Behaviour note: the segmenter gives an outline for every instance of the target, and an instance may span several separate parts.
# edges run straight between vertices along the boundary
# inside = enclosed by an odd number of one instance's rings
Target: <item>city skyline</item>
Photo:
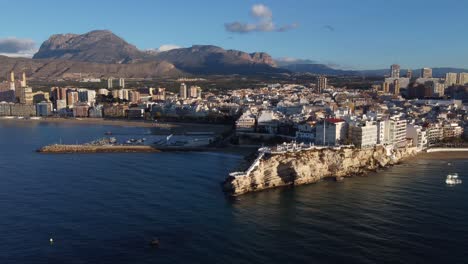
[[[0,54],[31,56],[50,35],[64,33],[83,33],[97,29],[109,29],[142,50],[153,49],[165,50],[177,47],[187,47],[197,44],[209,44],[248,52],[261,51],[267,52],[275,58],[284,60],[305,59],[339,68],[352,69],[383,69],[392,64],[400,64],[402,68],[447,67],[468,68],[468,56],[464,51],[468,38],[460,34],[463,30],[462,15],[465,3],[451,1],[440,7],[436,1],[395,1],[390,4],[383,1],[362,1],[358,3],[337,0],[329,1],[298,2],[293,5],[286,5],[279,1],[248,1],[225,3],[206,1],[199,3],[186,3],[182,1],[161,4],[148,1],[128,2],[115,5],[108,1],[93,3],[84,0],[79,7],[58,1],[53,1],[46,6],[27,0],[28,8],[23,8],[22,23],[12,23],[17,17],[15,12],[6,12],[0,19],[1,24],[11,24],[0,33]],[[5,11],[19,9],[12,2],[4,2]],[[428,19],[426,13],[440,14],[443,19]],[[78,16],[75,20],[70,18],[70,10]]]

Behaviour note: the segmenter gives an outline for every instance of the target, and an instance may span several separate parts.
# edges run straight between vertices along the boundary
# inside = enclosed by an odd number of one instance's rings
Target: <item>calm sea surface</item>
[[[212,153],[93,154],[59,155],[38,154],[33,151],[43,145],[61,141],[65,143],[85,142],[102,136],[107,131],[134,138],[148,137],[149,129],[135,128],[0,121],[0,263],[345,263],[468,263],[468,160],[417,160],[368,176],[351,178],[339,183],[326,181],[306,186],[271,190],[242,196],[237,202],[225,199],[219,183],[243,160],[240,156]],[[445,186],[444,179],[449,172],[458,172],[466,183],[453,187]],[[159,249],[150,248],[149,241],[156,236],[162,242]],[[48,238],[53,238],[55,242],[51,245]]]

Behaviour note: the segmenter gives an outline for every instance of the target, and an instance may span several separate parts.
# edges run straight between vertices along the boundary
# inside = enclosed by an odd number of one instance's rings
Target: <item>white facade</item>
[[[389,119],[383,120],[379,120],[377,124],[378,134],[378,138],[377,143],[380,144],[387,145],[391,144],[396,145],[403,145],[406,140],[406,127],[407,121],[396,116]]]
[[[378,134],[377,141],[378,144],[386,145],[391,143],[390,136],[390,120],[386,119],[384,120],[379,120],[377,123]]]
[[[360,123],[349,126],[349,136],[350,140],[354,145],[359,147],[364,148],[372,147],[376,145],[378,141],[378,127],[376,122],[367,122],[363,123]]]
[[[325,129],[324,127],[324,123],[321,123],[316,126],[316,132],[315,143],[319,145],[337,145],[342,143],[346,140],[347,136],[347,131],[348,125],[344,120],[340,119],[325,119]]]
[[[60,100],[56,100],[56,110],[58,111],[67,107],[67,101],[64,99]]]
[[[109,92],[109,90],[105,89],[99,89],[98,92],[98,94],[102,95],[106,95],[107,96]]]
[[[451,86],[457,84],[457,74],[455,73],[446,73],[445,82],[445,83],[447,86]]]
[[[406,132],[406,137],[412,139],[413,143],[413,147],[417,147],[419,151],[426,149],[428,146],[428,140],[426,131],[420,126],[412,124],[408,124]]]
[[[179,95],[180,99],[186,99],[188,95],[187,88],[187,87],[185,83],[182,83],[180,87]]]
[[[251,112],[247,111],[236,121],[236,130],[239,131],[252,131],[252,133],[255,129],[256,118],[255,117]]]
[[[192,98],[196,98],[200,99],[201,97],[201,87],[197,86],[191,86],[190,89],[190,97]]]
[[[117,90],[113,90],[112,93],[113,97],[116,98],[123,99],[123,90],[121,89]]]
[[[401,119],[398,117],[391,117],[390,120],[390,141],[395,145],[401,145],[405,143],[406,139],[406,130],[407,122],[405,119]]]
[[[113,77],[109,77],[107,81],[108,81],[108,89],[112,89],[113,87]]]
[[[431,147],[435,145],[441,141],[442,139],[443,141],[443,130],[440,124],[433,124],[427,128],[426,131],[426,135],[428,143],[428,146]]]
[[[468,84],[468,73],[459,73],[458,75],[457,84],[462,85]]]

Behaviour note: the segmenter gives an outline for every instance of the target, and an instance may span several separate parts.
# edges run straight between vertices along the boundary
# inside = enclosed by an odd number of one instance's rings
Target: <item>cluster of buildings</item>
[[[235,122],[236,134],[241,138],[251,138],[257,140],[280,138],[318,145],[353,145],[364,148],[372,147],[378,144],[385,145],[404,146],[409,144],[423,149],[467,135],[467,108],[463,103],[468,101],[466,97],[468,77],[466,73],[453,74],[449,73],[443,78],[433,78],[431,69],[427,68],[421,70],[421,77],[414,78],[409,70],[405,77],[400,77],[400,65],[391,65],[390,76],[382,82],[374,84],[366,90],[351,90],[330,85],[326,76],[318,76],[315,83],[302,85],[292,84],[266,84],[262,87],[220,91],[215,94],[211,92],[203,92],[199,86],[181,83],[177,93],[171,92],[163,88],[146,87],[131,89],[125,88],[125,79],[119,78],[119,86],[114,87],[114,78],[108,78],[108,88],[95,90],[71,87],[53,87],[47,92],[35,92],[28,86],[25,73],[19,81],[12,72],[7,81],[0,84],[0,116],[38,116],[149,119],[207,120],[211,122]],[[415,89],[431,90],[430,97],[423,93],[412,96]]]
[[[53,87],[47,92],[33,92],[32,88],[27,85],[26,76],[24,72],[20,81],[15,78],[15,74],[11,72],[7,81],[0,84],[0,116],[7,116],[30,117],[36,116],[45,117],[54,116],[58,117],[127,118],[168,118],[172,119],[183,118],[191,118],[198,119],[227,117],[240,109],[232,109],[229,104],[225,104],[218,98],[209,93],[204,94],[207,98],[203,98],[202,88],[194,85],[188,86],[184,83],[180,84],[179,93],[168,92],[165,88],[144,87],[135,89],[125,89],[125,79],[119,77],[117,86],[117,79],[111,78],[107,79],[107,89],[102,88],[97,90],[71,87]]]
[[[453,98],[453,91],[459,90],[461,88],[465,90],[468,83],[468,73],[447,73],[445,78],[436,78],[433,76],[433,72],[431,68],[422,68],[419,77],[415,77],[412,70],[407,70],[406,74],[403,78],[400,73],[401,70],[400,65],[392,64],[390,70],[390,76],[385,79],[382,84],[376,84],[374,88],[387,93],[391,93],[397,95],[403,94],[403,90],[406,98],[429,98],[444,97],[446,94],[446,89],[451,87],[450,94]]]
[[[346,145],[350,144],[363,148],[372,147],[376,145],[393,145],[399,147],[411,145],[422,150],[449,141],[466,136],[465,128],[468,124],[467,108],[461,100],[442,98],[405,99],[400,94],[392,91],[379,89],[359,90],[350,90],[331,86],[327,84],[326,77],[319,76],[316,83],[307,86],[297,85],[272,85],[259,89],[245,89],[232,91],[231,99],[242,107],[242,115],[236,120],[236,132],[241,137],[247,137],[260,139],[280,137],[300,142],[331,146]],[[400,69],[398,65],[391,65],[391,78],[398,80]],[[423,69],[423,74],[430,75],[430,69]],[[399,90],[398,85],[394,89]]]

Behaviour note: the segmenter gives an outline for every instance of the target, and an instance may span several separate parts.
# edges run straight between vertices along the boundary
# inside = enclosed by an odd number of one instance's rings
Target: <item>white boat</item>
[[[446,182],[446,184],[451,185],[461,184],[462,182],[461,178],[460,180],[457,173],[455,173],[447,175]]]

